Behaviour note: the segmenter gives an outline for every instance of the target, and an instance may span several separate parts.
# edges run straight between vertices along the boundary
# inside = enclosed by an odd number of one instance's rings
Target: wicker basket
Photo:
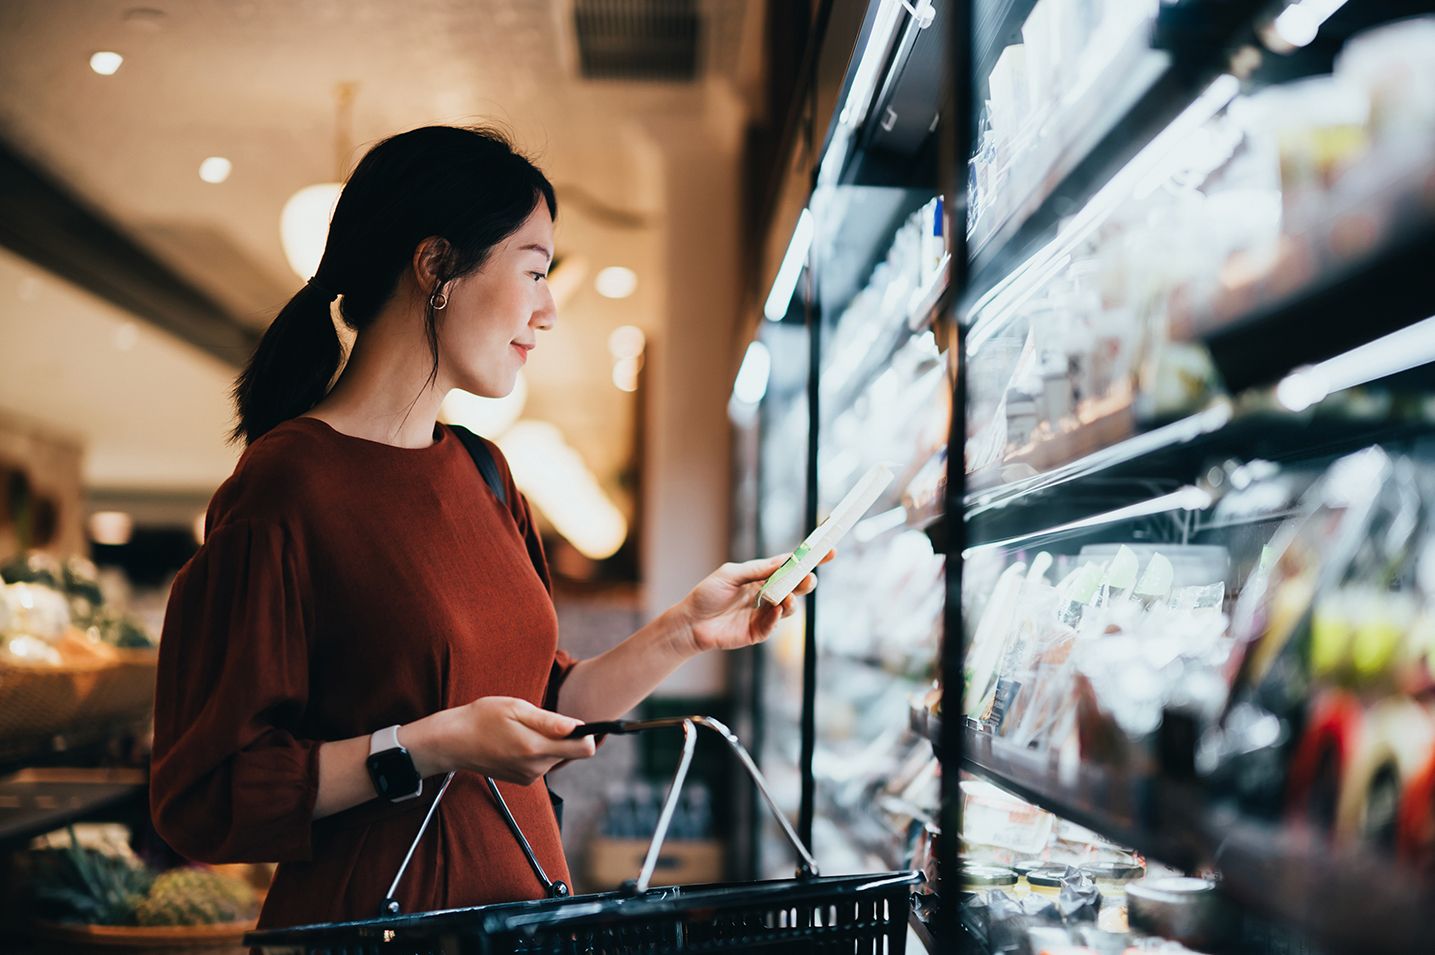
[[[254,929],[254,921],[227,923],[217,925],[140,927],[136,926],[99,926],[44,922],[30,923],[34,937],[62,946],[55,950],[69,953],[90,948],[114,948],[143,951],[161,949],[177,955],[183,951],[203,951],[210,955],[220,955],[216,948],[242,955],[249,950],[242,943],[243,934]]]
[[[110,650],[87,659],[74,658],[61,665],[19,665],[0,662],[0,753],[15,755],[47,747],[56,736],[80,738],[102,737],[118,727],[143,720],[152,707],[157,654],[156,650]]]

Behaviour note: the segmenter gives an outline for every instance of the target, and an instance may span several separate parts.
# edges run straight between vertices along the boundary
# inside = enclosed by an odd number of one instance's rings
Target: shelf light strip
[[[1303,411],[1334,393],[1397,374],[1435,361],[1435,317],[1430,317],[1320,363],[1296,369],[1284,378],[1276,388],[1276,399],[1291,412]]]
[[[969,495],[966,503],[969,518],[1006,506],[1015,500],[1088,474],[1119,465],[1218,431],[1234,418],[1234,408],[1230,400],[1220,399],[1203,411],[1144,433],[1139,434],[1096,452],[1091,453],[1036,477],[1020,482]]]
[[[800,275],[809,253],[814,235],[813,215],[809,209],[804,208],[799,217],[789,244],[772,286],[764,307],[764,316],[771,321],[781,321],[786,315]]]
[[[1209,507],[1214,500],[1208,491],[1189,485],[1178,490],[1149,500],[1039,531],[1002,540],[975,545],[963,551],[962,556],[966,559],[981,551],[995,548],[1002,549],[1061,535],[1074,531],[1180,510],[1197,511]]]

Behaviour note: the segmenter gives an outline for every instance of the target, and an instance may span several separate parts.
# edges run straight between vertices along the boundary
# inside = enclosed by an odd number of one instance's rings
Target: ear
[[[444,263],[451,250],[450,243],[442,237],[432,236],[423,240],[416,246],[412,258],[412,271],[416,284],[424,295],[430,294],[438,287]]]

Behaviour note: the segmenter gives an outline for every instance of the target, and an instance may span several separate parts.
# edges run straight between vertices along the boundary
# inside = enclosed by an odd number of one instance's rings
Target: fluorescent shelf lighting
[[[813,218],[809,209],[804,208],[799,217],[789,244],[764,307],[764,315],[770,321],[780,321],[786,314],[813,240],[814,232]]]
[[[859,125],[866,116],[879,78],[879,71],[886,54],[900,14],[901,4],[896,0],[881,0],[871,31],[864,46],[845,101],[839,116],[839,125],[850,128]]]
[[[748,346],[733,388],[733,397],[738,401],[748,405],[758,405],[766,394],[770,376],[771,362],[770,353],[766,345],[758,341],[754,341]]]
[[[1058,536],[1075,531],[1178,510],[1204,510],[1214,502],[1209,492],[1197,487],[1189,485],[1176,491],[1139,503],[1057,526],[1046,530],[1003,540],[977,545],[962,552],[964,559],[982,550],[993,548],[1007,548],[1045,538]]]
[[[1435,317],[1431,317],[1323,362],[1293,371],[1277,385],[1276,399],[1289,410],[1297,412],[1307,409],[1331,394],[1430,363],[1435,361]]]
[[[1306,46],[1315,39],[1321,26],[1336,12],[1345,5],[1346,0],[1300,0],[1284,10],[1275,20],[1272,25],[1275,32],[1282,40],[1297,48]]]

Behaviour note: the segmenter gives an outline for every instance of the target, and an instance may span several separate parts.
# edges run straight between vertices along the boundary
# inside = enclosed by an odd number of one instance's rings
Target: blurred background
[[[370,143],[424,123],[495,123],[537,160],[557,187],[556,326],[504,401],[450,394],[442,415],[498,441],[536,510],[552,567],[563,648],[588,657],[620,641],[722,562],[791,551],[871,474],[876,482],[821,587],[765,646],[684,666],[640,710],[647,717],[706,712],[730,724],[766,773],[775,803],[831,876],[910,873],[848,925],[819,906],[777,928],[826,931],[848,951],[1009,954],[1426,952],[1435,886],[1435,282],[1435,4],[1428,0],[788,0],[13,0],[0,6],[0,854],[15,948],[39,952],[175,941],[235,948],[270,875],[267,867],[190,868],[154,835],[144,803],[156,641],[173,575],[198,548],[207,500],[235,466],[229,387],[276,311],[313,272],[337,186]],[[609,739],[597,757],[554,773],[576,890],[608,890],[635,876],[681,747],[676,733]],[[661,885],[790,878],[793,850],[716,739],[702,739],[655,881]]]

